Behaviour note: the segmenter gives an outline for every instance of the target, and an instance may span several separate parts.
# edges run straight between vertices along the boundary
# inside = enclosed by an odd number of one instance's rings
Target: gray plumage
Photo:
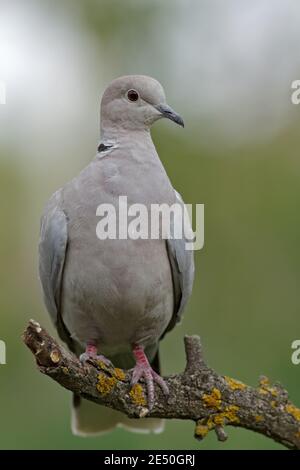
[[[142,203],[149,209],[152,203],[173,205],[179,197],[173,188],[158,156],[149,132],[150,125],[161,117],[167,117],[179,123],[181,118],[166,105],[163,89],[156,80],[142,76],[128,76],[115,80],[103,94],[101,109],[101,124],[102,150],[80,174],[53,195],[47,205],[42,218],[39,249],[39,271],[46,306],[61,338],[78,354],[83,351],[87,342],[93,340],[101,353],[111,359],[115,366],[130,368],[134,363],[130,347],[133,342],[144,347],[150,362],[156,356],[160,338],[179,321],[191,293],[194,272],[193,252],[185,250],[185,240],[130,240],[99,240],[96,235],[96,210],[100,203],[112,203],[117,209],[118,197],[126,194],[129,204]],[[141,430],[151,429],[155,431],[161,428],[161,420],[131,420],[91,403],[86,403],[75,410],[73,427],[76,433],[93,433],[105,431],[121,423],[126,426]],[[127,90],[137,90],[140,102],[132,103],[126,98]],[[164,116],[162,109],[167,110]]]

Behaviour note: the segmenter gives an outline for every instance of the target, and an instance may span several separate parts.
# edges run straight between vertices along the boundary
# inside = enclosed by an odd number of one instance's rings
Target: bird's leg
[[[163,378],[153,370],[149,362],[142,346],[136,344],[132,344],[132,349],[134,356],[136,360],[136,364],[132,372],[131,385],[136,384],[142,377],[146,384],[148,399],[148,407],[150,411],[154,404],[154,382],[156,382],[161,388],[165,395],[169,395],[169,390],[167,385]]]
[[[113,365],[112,364],[110,360],[104,356],[102,355],[98,355],[97,352],[97,347],[93,341],[89,341],[86,345],[86,349],[84,353],[80,355],[79,360],[83,363],[87,361],[88,359],[92,359],[98,361],[102,361],[105,365],[109,367]]]

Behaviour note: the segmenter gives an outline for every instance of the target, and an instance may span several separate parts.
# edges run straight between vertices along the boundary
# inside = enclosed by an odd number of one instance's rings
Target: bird
[[[194,277],[194,264],[193,251],[186,249],[184,238],[178,239],[159,237],[155,239],[100,239],[96,237],[97,207],[101,204],[110,204],[118,210],[118,197],[126,195],[129,204],[143,204],[149,209],[152,204],[183,204],[183,200],[173,187],[161,161],[151,137],[150,128],[159,119],[166,118],[184,128],[183,119],[167,103],[163,87],[156,79],[142,75],[127,75],[113,80],[104,91],[101,102],[100,123],[100,140],[96,155],[80,173],[51,196],[41,217],[39,249],[39,273],[45,304],[60,337],[84,364],[88,359],[102,359],[104,363],[131,370],[131,386],[141,381],[146,385],[147,407],[151,410],[155,400],[155,383],[166,396],[169,392],[168,387],[160,374],[159,353],[159,341],[181,320],[182,314],[191,295]],[[101,434],[112,430],[118,426],[137,432],[162,432],[164,421],[157,418],[130,419],[124,414],[75,396],[73,400],[71,425],[73,433],[81,436]]]

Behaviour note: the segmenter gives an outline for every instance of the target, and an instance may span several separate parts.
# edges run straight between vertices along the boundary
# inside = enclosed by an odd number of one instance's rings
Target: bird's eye
[[[138,92],[136,90],[132,89],[127,92],[127,96],[129,100],[130,101],[134,102],[138,100],[139,96]]]

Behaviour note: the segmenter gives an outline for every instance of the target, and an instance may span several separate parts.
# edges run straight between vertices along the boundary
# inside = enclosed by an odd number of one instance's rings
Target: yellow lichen
[[[114,368],[114,376],[115,376],[117,380],[121,381],[125,380],[125,374],[123,370],[119,368]]]
[[[242,390],[246,388],[247,386],[243,383],[236,380],[227,376],[224,376],[224,378],[228,384],[231,389],[234,390]]]
[[[269,379],[266,377],[261,377],[259,383],[260,387],[259,389],[259,393],[266,395],[269,393],[274,397],[277,397],[278,395],[278,390],[274,387],[272,387],[271,388]]]
[[[98,382],[96,386],[98,391],[103,395],[109,394],[115,385],[116,385],[117,381],[115,377],[109,377],[102,373],[100,373],[97,378],[98,378]]]
[[[259,415],[255,415],[255,417],[254,417],[256,422],[259,422],[263,421],[263,416]]]
[[[224,413],[220,413],[220,414],[215,415],[217,416],[212,417],[212,422],[216,425],[222,426],[224,423]]]
[[[63,367],[62,369],[65,375],[69,374],[69,371],[67,367]]]
[[[271,406],[274,408],[278,407],[277,406],[277,402],[274,400],[271,401]]]
[[[239,423],[239,419],[236,414],[239,409],[239,407],[235,405],[228,405],[230,406],[226,407],[224,412],[222,413],[225,419],[226,419],[231,423]]]
[[[202,439],[207,435],[209,431],[209,427],[207,425],[197,424],[195,428],[195,436],[198,438]]]
[[[143,389],[142,385],[137,383],[138,384],[133,385],[133,386],[130,391],[129,394],[133,402],[137,405],[144,406],[147,404]]]
[[[205,406],[212,408],[220,409],[221,405],[221,393],[219,389],[215,388],[214,387],[211,393],[212,394],[203,394],[203,396],[202,398],[205,403]]]
[[[206,424],[208,428],[208,430],[211,430],[215,428],[215,420],[217,416],[220,416],[218,415],[213,415],[209,417],[206,423]]]
[[[300,421],[300,409],[291,404],[287,404],[289,405],[286,405],[286,411],[290,414],[298,421]]]
[[[110,370],[109,366],[107,364],[106,365],[104,361],[100,360],[98,360],[97,363],[100,367],[101,369],[106,371]]]
[[[261,387],[263,388],[259,388],[259,393],[265,395],[271,394],[273,397],[277,397],[278,395],[278,391],[273,387]]]
[[[230,405],[226,407],[225,407],[224,411],[221,412],[214,415],[211,415],[208,419],[206,424],[208,428],[208,431],[216,427],[214,426],[222,426],[228,424],[239,423],[240,421],[237,415],[237,411],[239,410],[239,407],[235,405]]]
[[[259,385],[264,388],[267,388],[265,387],[269,386],[270,382],[268,378],[264,376],[262,376],[259,381]]]

